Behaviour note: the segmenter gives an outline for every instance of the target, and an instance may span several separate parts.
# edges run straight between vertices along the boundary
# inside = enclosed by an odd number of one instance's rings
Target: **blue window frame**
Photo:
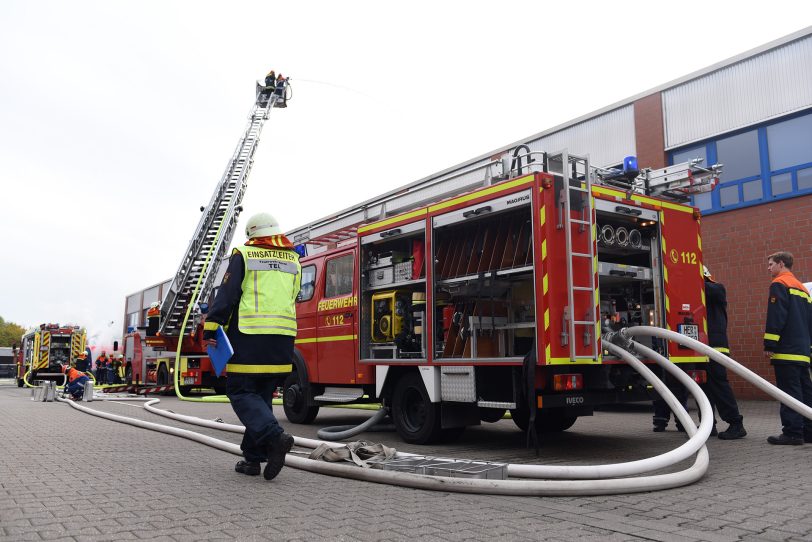
[[[802,114],[730,134],[670,152],[670,164],[682,163],[697,157],[704,158],[704,165],[719,163],[725,164],[719,185],[713,192],[692,196],[692,203],[706,214],[710,214],[758,204],[779,199],[784,199],[812,193],[812,114],[808,111]]]

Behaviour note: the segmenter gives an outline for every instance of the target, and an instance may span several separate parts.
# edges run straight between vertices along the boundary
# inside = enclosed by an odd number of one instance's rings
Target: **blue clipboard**
[[[218,378],[225,368],[227,363],[234,353],[234,350],[222,326],[216,330],[215,338],[217,342],[217,347],[208,346],[207,351],[213,367]]]

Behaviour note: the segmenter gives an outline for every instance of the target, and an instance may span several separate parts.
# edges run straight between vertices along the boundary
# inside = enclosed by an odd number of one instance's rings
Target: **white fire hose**
[[[698,481],[706,473],[710,458],[704,444],[711,432],[713,416],[710,404],[698,385],[684,372],[661,355],[646,347],[627,339],[627,335],[654,335],[674,340],[710,356],[793,409],[812,419],[812,410],[777,389],[733,360],[698,342],[676,333],[660,329],[641,326],[625,330],[615,336],[660,365],[686,387],[694,397],[700,409],[701,422],[698,430],[687,412],[667,386],[643,363],[633,355],[608,341],[604,341],[604,347],[634,367],[664,399],[686,430],[690,439],[678,448],[657,456],[635,461],[605,465],[583,466],[559,466],[508,464],[507,471],[510,476],[521,478],[544,478],[544,480],[490,480],[428,476],[401,472],[359,468],[353,465],[312,460],[288,453],[285,464],[294,468],[335,476],[421,489],[488,494],[538,496],[593,495],[641,492],[678,487]],[[59,399],[82,411],[119,422],[183,437],[238,455],[242,455],[238,445],[187,430],[93,410],[72,401]],[[216,422],[167,412],[153,407],[160,400],[156,399],[144,404],[145,408],[151,412],[196,425],[240,433],[244,432],[244,426]],[[697,453],[696,460],[689,468],[675,473],[635,476],[640,474],[669,467]],[[324,442],[295,436],[295,445],[313,449]],[[342,447],[342,443],[326,443],[332,447]],[[399,458],[416,455],[399,452]]]

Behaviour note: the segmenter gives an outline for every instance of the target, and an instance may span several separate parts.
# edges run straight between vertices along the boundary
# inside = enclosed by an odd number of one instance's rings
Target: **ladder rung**
[[[573,256],[589,258],[590,258],[594,257],[590,254],[584,253],[579,253],[573,252],[572,255]]]
[[[592,224],[588,221],[583,220],[579,219],[570,219],[569,222],[574,223],[586,225],[590,225]]]
[[[579,325],[594,325],[598,322],[594,321],[573,321],[574,324]]]
[[[584,291],[592,291],[593,289],[592,287],[574,286],[573,285],[573,290]]]
[[[570,190],[578,191],[583,192],[587,192],[587,189],[579,187],[571,186],[570,185]]]

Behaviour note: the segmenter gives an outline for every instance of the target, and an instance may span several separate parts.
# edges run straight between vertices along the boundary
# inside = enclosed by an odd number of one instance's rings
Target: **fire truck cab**
[[[508,409],[516,425],[525,431],[532,419],[538,432],[563,431],[599,405],[653,399],[650,387],[636,372],[601,348],[601,334],[636,324],[662,326],[707,341],[699,212],[690,206],[590,181],[588,162],[565,154],[544,159],[546,170],[523,174],[333,234],[306,242],[311,254],[301,259],[303,278],[298,302],[295,371],[284,382],[284,410],[293,423],[312,423],[321,405],[355,402],[379,402],[388,407],[397,431],[406,442],[423,443],[458,436],[466,426],[500,419]],[[707,358],[692,350],[651,340],[647,343],[702,380]]]

